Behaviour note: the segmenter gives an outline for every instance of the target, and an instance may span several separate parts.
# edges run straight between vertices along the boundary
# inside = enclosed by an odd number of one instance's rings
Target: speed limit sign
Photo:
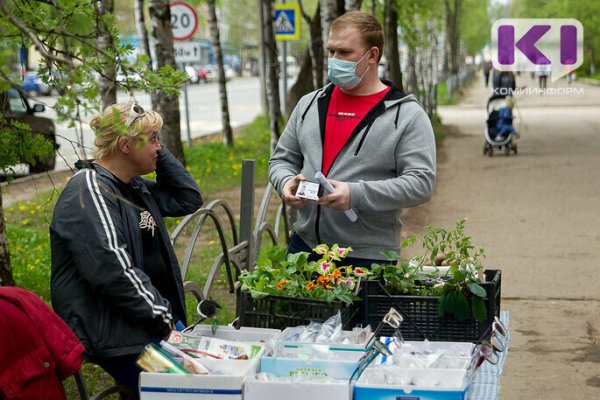
[[[192,6],[182,1],[177,1],[169,4],[171,16],[171,23],[173,36],[173,40],[184,41],[192,37],[198,28],[198,20],[196,12]]]

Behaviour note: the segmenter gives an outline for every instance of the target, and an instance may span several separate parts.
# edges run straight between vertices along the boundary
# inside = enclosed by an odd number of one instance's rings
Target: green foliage
[[[27,162],[33,165],[37,164],[37,160],[41,159],[54,151],[52,144],[41,135],[32,133],[28,125],[15,121],[6,121],[0,113],[0,170],[13,165],[23,162]]]
[[[449,314],[460,320],[464,320],[472,316],[478,320],[484,320],[487,316],[487,311],[485,305],[486,291],[480,284],[482,280],[482,268],[480,260],[484,255],[484,250],[472,244],[470,237],[465,235],[464,228],[467,219],[461,219],[451,231],[429,225],[424,235],[420,236],[412,236],[402,243],[403,249],[417,242],[421,244],[424,254],[409,260],[404,260],[393,251],[384,253],[389,264],[384,265],[374,264],[372,269],[374,278],[380,279],[392,294],[397,294],[440,297],[438,311],[440,316]]]
[[[246,159],[254,159],[256,163],[256,185],[266,184],[268,179],[267,175],[269,155],[269,142],[270,138],[268,118],[260,116],[256,118],[251,125],[245,128],[247,134],[236,139],[235,147],[231,148],[221,142],[213,141],[207,142],[199,146],[194,146],[186,151],[185,156],[189,171],[195,178],[203,192],[213,192],[217,189],[227,189],[241,185],[242,160]]]
[[[322,257],[317,261],[307,261],[310,253],[302,252],[287,255],[287,259],[279,263],[268,260],[256,265],[253,271],[242,271],[240,278],[242,285],[242,290],[248,290],[254,299],[263,298],[271,294],[303,298],[322,299],[328,302],[341,301],[348,303],[359,299],[355,294],[355,289],[359,278],[365,277],[370,273],[363,268],[355,268],[349,265],[343,266],[343,260],[352,248],[340,248],[336,243],[330,248],[322,243],[312,250]],[[280,253],[275,253],[278,257]]]
[[[462,7],[462,14],[460,24],[461,41],[463,41],[466,53],[470,55],[474,55],[481,51],[490,40],[491,25],[487,2],[479,0],[464,0]]]

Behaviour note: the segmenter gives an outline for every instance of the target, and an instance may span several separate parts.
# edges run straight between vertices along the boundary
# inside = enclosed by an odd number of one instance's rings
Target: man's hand
[[[326,194],[318,199],[317,204],[340,211],[344,211],[350,209],[350,195],[348,183],[329,179],[329,181],[335,189],[334,193]]]
[[[309,200],[295,196],[296,192],[301,181],[305,180],[305,178],[302,174],[298,174],[286,182],[283,189],[283,199],[286,204],[294,208],[298,209],[302,208],[308,204]]]

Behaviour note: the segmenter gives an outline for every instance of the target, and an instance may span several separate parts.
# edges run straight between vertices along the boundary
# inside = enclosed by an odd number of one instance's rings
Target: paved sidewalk
[[[516,111],[522,137],[517,141],[519,154],[507,156],[497,152],[491,158],[483,155],[486,104],[491,91],[479,76],[467,91],[460,105],[439,107],[442,122],[452,131],[441,142],[438,153],[438,179],[434,196],[430,203],[410,211],[407,218],[411,228],[429,225],[452,227],[460,218],[468,217],[466,228],[474,243],[486,249],[485,266],[503,270],[501,309],[511,311],[511,347],[502,378],[501,399],[600,399],[600,268],[595,261],[595,252],[600,246],[600,168],[600,87],[575,82],[570,92],[564,79],[548,85],[554,90],[541,95],[524,91],[516,95]],[[527,75],[516,78],[518,87],[535,88],[538,84]]]

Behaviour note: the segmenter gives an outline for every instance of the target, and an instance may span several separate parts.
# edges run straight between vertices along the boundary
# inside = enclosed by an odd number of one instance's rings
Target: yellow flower
[[[306,284],[305,289],[310,292],[311,291],[315,289],[316,285],[315,283],[311,281]]]
[[[21,212],[25,212],[27,209],[27,207],[25,205],[21,204],[20,206],[19,204],[19,209]]]

